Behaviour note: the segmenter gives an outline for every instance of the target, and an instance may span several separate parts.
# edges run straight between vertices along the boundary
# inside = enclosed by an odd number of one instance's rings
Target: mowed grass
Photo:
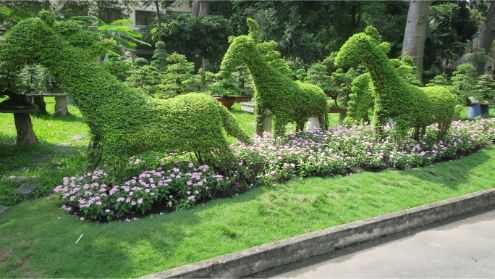
[[[495,148],[491,147],[455,161],[439,163],[428,167],[400,171],[390,170],[375,173],[367,172],[345,176],[293,180],[286,184],[257,188],[236,197],[215,200],[202,205],[164,215],[152,216],[131,222],[119,221],[106,224],[88,223],[63,213],[55,196],[24,202],[10,209],[9,213],[0,215],[0,274],[4,277],[134,277],[210,258],[265,243],[329,227],[453,197],[472,192],[495,187],[493,172],[495,168]],[[74,243],[81,236],[79,243]]]
[[[54,98],[45,98],[50,115],[39,117],[32,116],[33,128],[41,144],[22,147],[16,146],[16,132],[13,114],[0,113],[0,205],[13,205],[27,198],[33,198],[47,194],[58,184],[64,176],[69,176],[85,170],[86,154],[86,149],[90,136],[90,131],[76,107],[69,105],[71,116],[63,117],[53,117],[54,107]],[[29,196],[25,197],[13,190],[23,183],[39,185]]]

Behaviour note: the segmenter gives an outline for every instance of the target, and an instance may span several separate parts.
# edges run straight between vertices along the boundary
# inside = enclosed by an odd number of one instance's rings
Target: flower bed
[[[425,138],[419,142],[409,138],[401,143],[401,147],[397,148],[388,134],[382,142],[376,142],[373,137],[373,128],[369,126],[336,127],[325,132],[318,130],[293,134],[274,140],[268,135],[256,138],[254,144],[249,146],[238,144],[233,146],[244,165],[252,169],[262,170],[258,175],[258,179],[266,183],[282,181],[295,177],[326,176],[354,172],[362,170],[376,170],[390,167],[402,169],[427,165],[437,161],[455,158],[477,150],[492,143],[495,138],[495,119],[483,119],[475,121],[454,121],[449,133],[443,141],[436,141],[436,129],[429,127]]]
[[[354,126],[333,128],[326,132],[318,130],[293,134],[274,140],[268,135],[256,138],[253,145],[234,144],[232,147],[240,159],[238,173],[235,178],[228,179],[210,169],[207,165],[197,166],[188,162],[163,163],[155,170],[148,170],[120,185],[112,185],[104,171],[98,170],[79,177],[64,178],[63,185],[57,186],[55,192],[60,193],[64,204],[62,208],[68,212],[74,212],[95,220],[110,220],[138,214],[144,214],[156,208],[167,209],[187,207],[212,198],[228,191],[235,183],[255,180],[260,184],[268,184],[285,181],[295,177],[326,176],[349,173],[364,170],[376,170],[390,167],[397,168],[407,168],[427,165],[437,161],[451,159],[467,154],[492,143],[495,138],[495,119],[480,119],[482,120],[464,122],[458,121],[453,123],[449,133],[444,140],[436,142],[435,129],[429,128],[426,136],[421,142],[410,139],[403,141],[399,149],[392,141],[390,135],[386,136],[383,141],[376,142],[373,137],[373,130],[371,126]]]
[[[60,193],[64,204],[61,208],[68,212],[74,212],[81,213],[88,218],[96,220],[110,220],[136,214],[143,214],[148,212],[158,205],[162,208],[176,208],[187,207],[210,198],[230,185],[230,180],[214,172],[206,165],[196,167],[191,163],[181,163],[177,161],[168,165],[163,164],[155,170],[145,171],[121,185],[111,185],[106,174],[101,170],[97,170],[78,177],[65,177],[62,184],[56,187],[54,191]]]

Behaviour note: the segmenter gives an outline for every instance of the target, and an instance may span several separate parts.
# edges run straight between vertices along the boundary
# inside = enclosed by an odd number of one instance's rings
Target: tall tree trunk
[[[495,38],[495,3],[491,1],[489,7],[485,20],[481,28],[480,34],[478,40],[478,44],[476,48],[481,49],[485,49],[485,50],[487,54],[491,52],[491,47],[492,43]]]
[[[201,0],[195,0],[192,4],[192,15],[195,16],[204,16],[208,14],[209,12],[210,3],[209,1]],[[200,90],[204,90],[205,86],[206,75],[206,68],[209,62],[207,58],[206,59],[200,50],[197,54],[197,55],[201,56],[201,86]]]
[[[156,10],[157,29],[157,41],[160,41],[161,39],[162,32],[161,31],[161,22],[160,9],[160,5],[159,0],[155,0],[154,2]]]
[[[431,1],[410,0],[406,26],[404,36],[402,51],[402,57],[407,56],[411,56],[417,69],[418,75],[421,78],[423,71],[424,43],[425,45],[426,33],[429,22],[429,16]]]
[[[200,16],[207,15],[209,12],[210,5],[210,1],[200,0],[194,0],[194,2],[192,4],[192,15],[195,16]]]

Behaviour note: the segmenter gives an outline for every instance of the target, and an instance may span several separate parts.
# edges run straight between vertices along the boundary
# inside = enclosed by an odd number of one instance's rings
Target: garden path
[[[372,278],[424,278],[443,277],[447,278],[492,277],[495,273],[495,236],[493,232],[495,228],[495,209],[482,214],[428,228],[424,230],[411,232],[393,239],[386,239],[376,243],[372,243],[365,246],[355,247],[331,257],[317,258],[275,270],[261,276],[273,276],[279,278]]]

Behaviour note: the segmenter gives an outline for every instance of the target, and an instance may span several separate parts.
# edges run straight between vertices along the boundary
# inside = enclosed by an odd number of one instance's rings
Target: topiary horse
[[[322,89],[317,86],[312,84],[295,81],[270,66],[257,49],[257,45],[255,41],[251,36],[244,35],[236,37],[231,41],[230,46],[225,55],[221,65],[221,70],[229,72],[234,71],[236,67],[242,64],[246,65],[252,77],[255,87],[255,96],[259,113],[258,117],[263,117],[266,110],[270,110],[274,116],[275,124],[275,136],[280,136],[284,134],[286,125],[291,122],[295,122],[297,126],[297,130],[303,130],[305,124],[309,117],[318,116],[321,128],[326,129],[327,127],[326,119],[327,111],[327,98]]]
[[[167,100],[152,99],[129,88],[100,66],[93,62],[93,58],[83,49],[70,44],[47,23],[38,18],[30,18],[19,23],[6,34],[3,49],[3,57],[8,65],[15,66],[37,63],[46,66],[72,97],[86,120],[92,132],[92,140],[89,151],[89,159],[92,166],[105,165],[111,170],[118,170],[126,164],[129,157],[147,151],[176,152],[196,152],[198,159],[224,166],[234,157],[223,135],[223,130],[244,142],[250,141],[247,135],[240,129],[232,115],[218,102],[209,96],[202,94],[188,94]]]
[[[374,124],[377,135],[381,135],[383,126],[392,119],[397,138],[404,137],[410,128],[414,128],[414,137],[418,138],[424,135],[426,126],[436,123],[438,124],[438,138],[442,138],[448,130],[455,113],[455,100],[449,89],[445,87],[418,87],[410,84],[398,74],[382,49],[376,44],[374,39],[363,32],[352,36],[341,48],[336,58],[336,63],[339,67],[361,63],[368,69],[375,92],[374,117]]]

